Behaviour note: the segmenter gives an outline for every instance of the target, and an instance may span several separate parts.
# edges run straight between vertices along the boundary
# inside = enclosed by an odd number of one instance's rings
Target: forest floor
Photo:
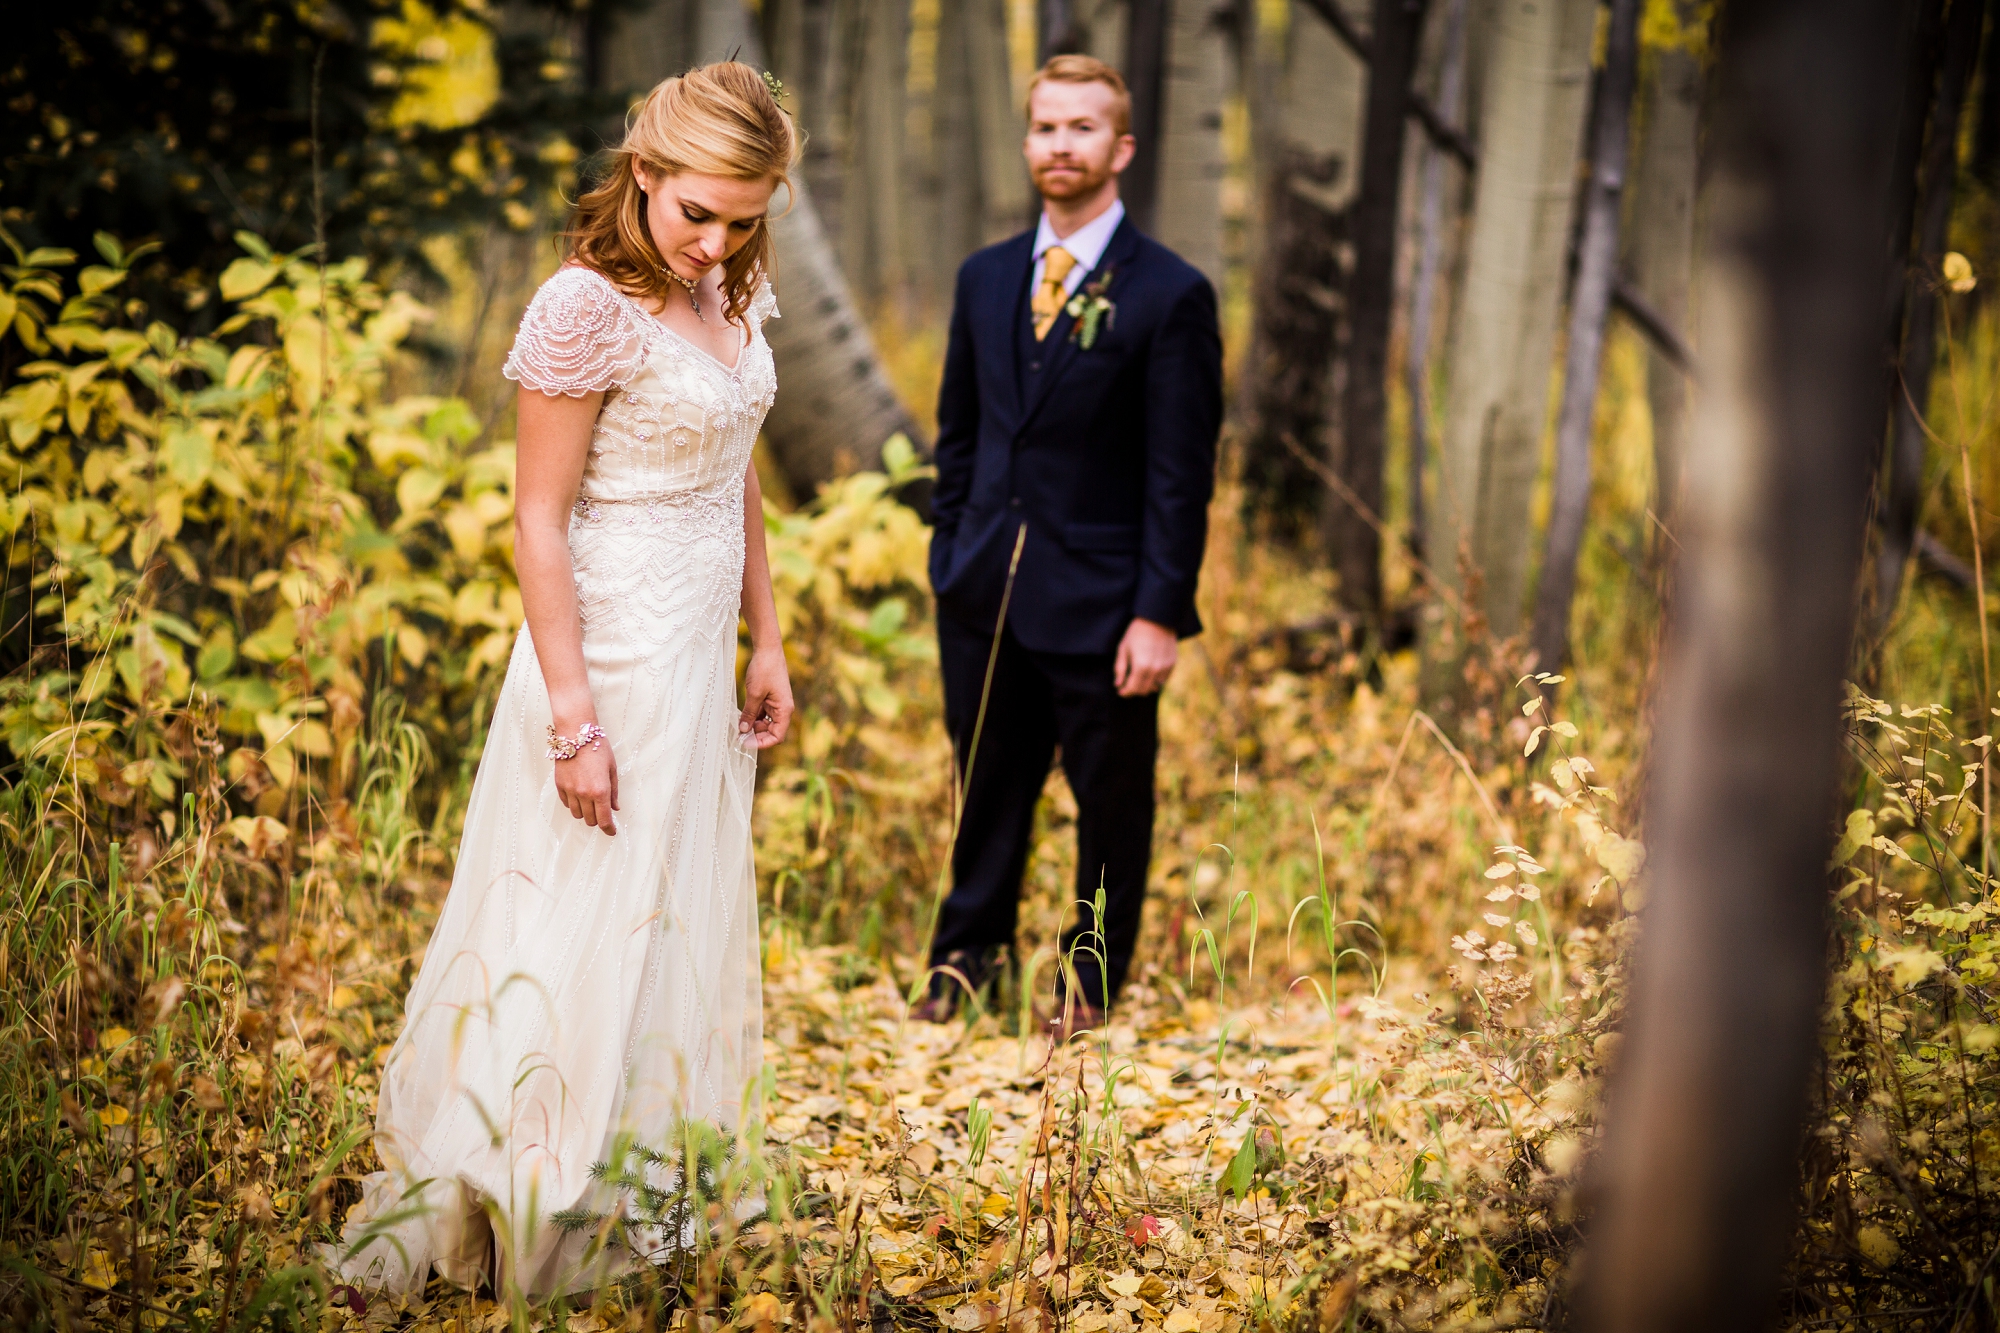
[[[1400,964],[1381,993],[1341,1000],[1332,1014],[1309,997],[1224,1008],[1155,970],[1132,984],[1107,1030],[1059,1047],[998,1013],[937,1025],[908,1020],[902,990],[845,948],[787,949],[780,938],[767,963],[765,1143],[785,1147],[806,1187],[822,1196],[820,1290],[835,1267],[860,1275],[856,1321],[802,1307],[789,1321],[738,1272],[731,1311],[736,1328],[854,1326],[1091,1333],[1228,1333],[1285,1323],[1340,1329],[1363,1302],[1388,1326],[1500,1327],[1541,1320],[1560,1264],[1566,1189],[1557,1170],[1577,1158],[1592,1089],[1585,1079],[1536,1079],[1542,1061],[1459,1030],[1422,989],[1423,970]],[[649,1315],[614,1289],[584,1307],[527,1312],[447,1291],[435,1282],[425,1301],[378,1301],[345,1316],[348,1329],[495,1329],[518,1315],[529,1330],[647,1328]],[[1407,1286],[1396,1281],[1487,1231],[1498,1244],[1491,1266],[1468,1265],[1472,1279]]]

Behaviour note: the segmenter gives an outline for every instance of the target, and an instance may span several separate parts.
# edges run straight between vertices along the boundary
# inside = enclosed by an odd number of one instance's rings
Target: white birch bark
[[[1564,257],[1577,183],[1577,167],[1588,87],[1595,6],[1590,0],[1495,0],[1483,82],[1482,145],[1461,310],[1454,330],[1432,564],[1448,579],[1457,581],[1460,552],[1467,554],[1483,580],[1483,608],[1496,635],[1508,636],[1520,627],[1532,540],[1531,501],[1548,431],[1552,357],[1564,282]]]
[[[1216,0],[1168,0],[1168,29],[1162,105],[1162,132],[1155,228],[1156,238],[1204,273],[1220,288],[1222,273],[1221,186],[1225,167],[1221,127],[1227,58],[1226,38],[1217,19]]]
[[[1637,290],[1671,327],[1687,333],[1695,322],[1689,317],[1694,255],[1698,116],[1702,77],[1699,59],[1683,48],[1647,51],[1649,68],[1642,84],[1637,151],[1630,211],[1630,271]],[[1647,394],[1653,434],[1655,465],[1654,513],[1671,529],[1687,442],[1689,407],[1687,374],[1656,349],[1648,349]],[[1676,0],[1683,24],[1692,20],[1693,0]]]

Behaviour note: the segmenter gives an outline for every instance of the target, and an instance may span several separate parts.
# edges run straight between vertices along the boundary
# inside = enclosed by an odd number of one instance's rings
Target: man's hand
[[[1178,638],[1172,630],[1146,619],[1134,618],[1117,648],[1114,666],[1114,684],[1120,696],[1131,697],[1143,696],[1160,690],[1175,667],[1178,657]]]

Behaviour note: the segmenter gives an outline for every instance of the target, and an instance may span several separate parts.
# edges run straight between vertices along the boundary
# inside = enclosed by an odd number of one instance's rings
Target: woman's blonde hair
[[[654,177],[690,172],[744,181],[772,179],[789,188],[798,146],[791,120],[779,106],[763,75],[744,63],[729,61],[703,66],[658,84],[628,115],[626,132],[606,176],[577,199],[569,228],[563,234],[569,258],[599,271],[629,294],[663,303],[679,292],[651,235],[645,216],[645,196],[633,169],[642,165]],[[761,281],[773,272],[773,249],[767,219],[723,264],[724,312],[729,322],[740,322]]]

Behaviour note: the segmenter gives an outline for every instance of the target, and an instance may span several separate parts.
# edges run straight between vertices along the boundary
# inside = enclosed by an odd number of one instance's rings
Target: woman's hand
[[[785,739],[795,707],[785,658],[781,647],[754,650],[745,672],[745,704],[739,720],[739,735],[748,737],[751,745],[760,750],[776,745]]]
[[[572,758],[554,762],[555,781],[559,798],[573,816],[611,836],[616,836],[615,812],[618,808],[618,780],[614,755],[607,740],[582,749]],[[574,737],[580,725],[565,733]]]

